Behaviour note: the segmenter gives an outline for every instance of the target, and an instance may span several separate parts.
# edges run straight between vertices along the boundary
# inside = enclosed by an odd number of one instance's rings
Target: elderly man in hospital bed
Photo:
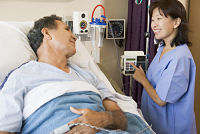
[[[0,47],[5,49],[0,49],[0,99],[0,134],[15,133],[33,134],[60,133],[90,133],[88,134],[97,133],[124,134],[128,133],[135,134],[149,134],[154,133],[149,126],[141,117],[138,113],[136,103],[129,97],[116,93],[106,78],[94,62],[83,45],[77,41],[75,36],[72,34],[67,25],[62,22],[60,17],[53,15],[42,18],[35,22],[34,27],[29,31],[32,24],[25,22],[0,22]],[[37,60],[30,61],[29,55],[35,59],[35,55],[32,51],[32,48],[37,56]],[[87,63],[82,62],[89,59]],[[28,32],[29,44],[27,37]],[[75,46],[75,40],[76,42],[76,49]],[[84,70],[79,67],[85,68]],[[91,70],[91,72],[85,70]],[[127,132],[120,130],[126,130]]]
[[[39,58],[37,61],[31,61],[22,65],[9,74],[9,76],[4,83],[0,96],[0,131],[5,132],[12,132],[33,133],[39,134],[44,133],[48,133],[61,126],[68,123],[69,125],[75,123],[86,123],[100,128],[117,129],[126,130],[126,118],[124,114],[115,102],[115,99],[106,87],[103,82],[97,79],[97,77],[90,72],[84,70],[73,64],[67,63],[68,58],[75,54],[76,50],[75,45],[76,38],[72,33],[67,25],[61,21],[61,18],[54,15],[42,18],[35,22],[34,28],[30,30],[28,36],[31,46]],[[42,104],[43,105],[40,110],[36,109],[22,124],[23,118],[23,112],[24,100],[29,94],[32,99],[37,99],[33,91],[37,92],[41,90],[40,92],[50,92],[52,97],[47,99],[49,99],[48,103]],[[68,133],[94,133],[98,131],[90,127],[81,125],[73,127]],[[83,103],[76,103],[80,101]],[[65,92],[64,94],[60,92]]]

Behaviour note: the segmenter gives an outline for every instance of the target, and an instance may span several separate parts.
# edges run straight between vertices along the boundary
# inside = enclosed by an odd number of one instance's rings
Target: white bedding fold
[[[127,96],[120,94],[116,92],[114,93],[113,94],[117,101],[117,103],[119,106],[123,111],[123,112],[127,112],[138,115],[140,118],[141,116],[138,111],[137,108],[137,104],[132,98],[132,97]]]
[[[24,99],[23,120],[27,119],[31,114],[43,105],[49,101],[53,99],[66,93],[73,92],[87,91],[91,91],[95,92],[101,96],[101,95],[98,89],[97,89],[92,85],[86,82],[82,81],[66,81],[64,82],[55,82],[41,85],[33,89],[29,92],[28,92],[24,98]],[[114,97],[116,97],[117,103],[124,112],[127,112],[135,114],[141,117],[137,110],[137,104],[133,100],[132,98],[115,92],[116,93],[113,92]]]
[[[40,107],[49,101],[53,99],[66,93],[73,92],[87,91],[91,91],[95,92],[100,95],[101,95],[99,91],[92,85],[86,82],[82,81],[67,81],[63,82],[55,82],[41,85],[33,89],[29,92],[28,92],[24,98],[24,103],[23,116],[23,120],[27,119],[30,115]]]

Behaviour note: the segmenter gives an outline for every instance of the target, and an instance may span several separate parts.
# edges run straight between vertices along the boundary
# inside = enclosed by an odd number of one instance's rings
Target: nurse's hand
[[[141,66],[138,67],[132,63],[129,63],[134,67],[135,71],[133,75],[133,78],[137,81],[142,84],[142,81],[143,83],[146,79],[147,80],[145,73]]]

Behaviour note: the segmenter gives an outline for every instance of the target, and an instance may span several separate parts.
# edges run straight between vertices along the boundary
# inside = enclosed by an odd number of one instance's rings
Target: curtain
[[[146,42],[145,33],[147,30],[147,14],[148,8],[147,10],[148,0],[143,0],[141,4],[139,5],[138,6],[135,2],[135,0],[129,0],[128,5],[128,18],[127,35],[125,49],[125,51],[144,51],[146,54]],[[139,108],[140,108],[141,102],[142,89],[143,89],[142,85],[135,81],[136,80],[131,80],[129,76],[124,76],[123,83],[124,81],[124,93],[129,96],[131,95],[133,99],[137,102]],[[154,37],[151,29],[150,31],[149,51],[149,63],[150,63],[155,55],[157,49],[153,42]],[[134,85],[132,87],[130,90],[130,85]]]

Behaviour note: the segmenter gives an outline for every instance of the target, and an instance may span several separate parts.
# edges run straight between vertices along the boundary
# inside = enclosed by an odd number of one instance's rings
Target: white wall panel
[[[35,20],[46,15],[55,14],[59,15],[60,16],[72,16],[74,10],[75,11],[88,11],[89,13],[89,17],[91,16],[93,8],[98,4],[103,4],[103,0],[1,0],[0,3],[0,20],[9,21],[20,21]],[[95,11],[95,14],[99,14],[101,10],[98,10],[97,8],[97,13]]]

